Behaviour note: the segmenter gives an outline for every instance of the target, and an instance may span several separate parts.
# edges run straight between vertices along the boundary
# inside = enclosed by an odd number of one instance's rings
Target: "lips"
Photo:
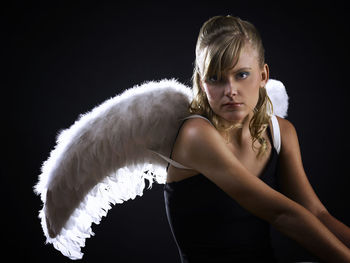
[[[235,102],[228,102],[230,103],[223,104],[223,106],[234,107],[239,107],[243,105],[243,103]]]

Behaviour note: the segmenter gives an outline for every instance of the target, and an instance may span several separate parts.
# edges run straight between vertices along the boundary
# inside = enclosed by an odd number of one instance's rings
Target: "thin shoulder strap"
[[[280,153],[281,145],[281,140],[280,129],[278,121],[276,116],[275,115],[271,115],[271,119],[272,131],[273,135],[272,133],[273,143],[275,148],[278,154]]]
[[[184,118],[184,120],[189,119],[196,118],[200,118],[205,120],[211,124],[212,126],[212,124],[209,119],[206,118],[200,115],[195,114],[193,115],[189,115],[188,117]]]
[[[154,151],[151,152],[153,152],[169,163],[175,167],[181,169],[191,169],[187,167],[163,155]]]

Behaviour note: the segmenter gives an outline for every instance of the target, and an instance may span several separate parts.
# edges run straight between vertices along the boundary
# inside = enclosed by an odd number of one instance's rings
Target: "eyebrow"
[[[234,74],[240,71],[247,70],[252,70],[252,68],[250,67],[242,67],[236,70],[232,71],[234,69],[231,69],[224,71],[224,74],[231,73],[229,74]]]
[[[233,73],[234,73],[244,70],[250,70],[253,68],[249,67],[244,67],[240,68],[236,70],[233,71]]]

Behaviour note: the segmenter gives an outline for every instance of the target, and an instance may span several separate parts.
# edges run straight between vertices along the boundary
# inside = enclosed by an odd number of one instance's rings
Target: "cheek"
[[[220,88],[205,88],[205,90],[208,101],[212,107],[212,104],[216,104],[220,99],[222,96],[222,92]]]
[[[245,93],[247,97],[248,98],[254,101],[258,99],[259,95],[259,90],[260,88],[258,79],[254,79],[252,78],[246,86],[244,90]]]

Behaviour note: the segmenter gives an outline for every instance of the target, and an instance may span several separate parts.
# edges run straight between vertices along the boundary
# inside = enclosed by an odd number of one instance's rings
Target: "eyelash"
[[[216,83],[221,81],[222,80],[218,80],[216,75],[214,76],[209,77],[207,81],[211,83]]]
[[[238,72],[235,77],[237,78],[235,79],[246,79],[250,74],[249,72],[241,71],[243,72]],[[218,77],[215,76],[210,77],[208,78],[208,82],[213,83],[218,83],[222,81],[222,79],[218,80],[219,79],[213,79]],[[243,76],[244,75],[246,76]]]
[[[249,76],[249,72],[239,72],[236,76],[236,77],[239,76],[237,77],[241,79],[245,79]],[[244,77],[242,77],[243,74],[247,75]]]

